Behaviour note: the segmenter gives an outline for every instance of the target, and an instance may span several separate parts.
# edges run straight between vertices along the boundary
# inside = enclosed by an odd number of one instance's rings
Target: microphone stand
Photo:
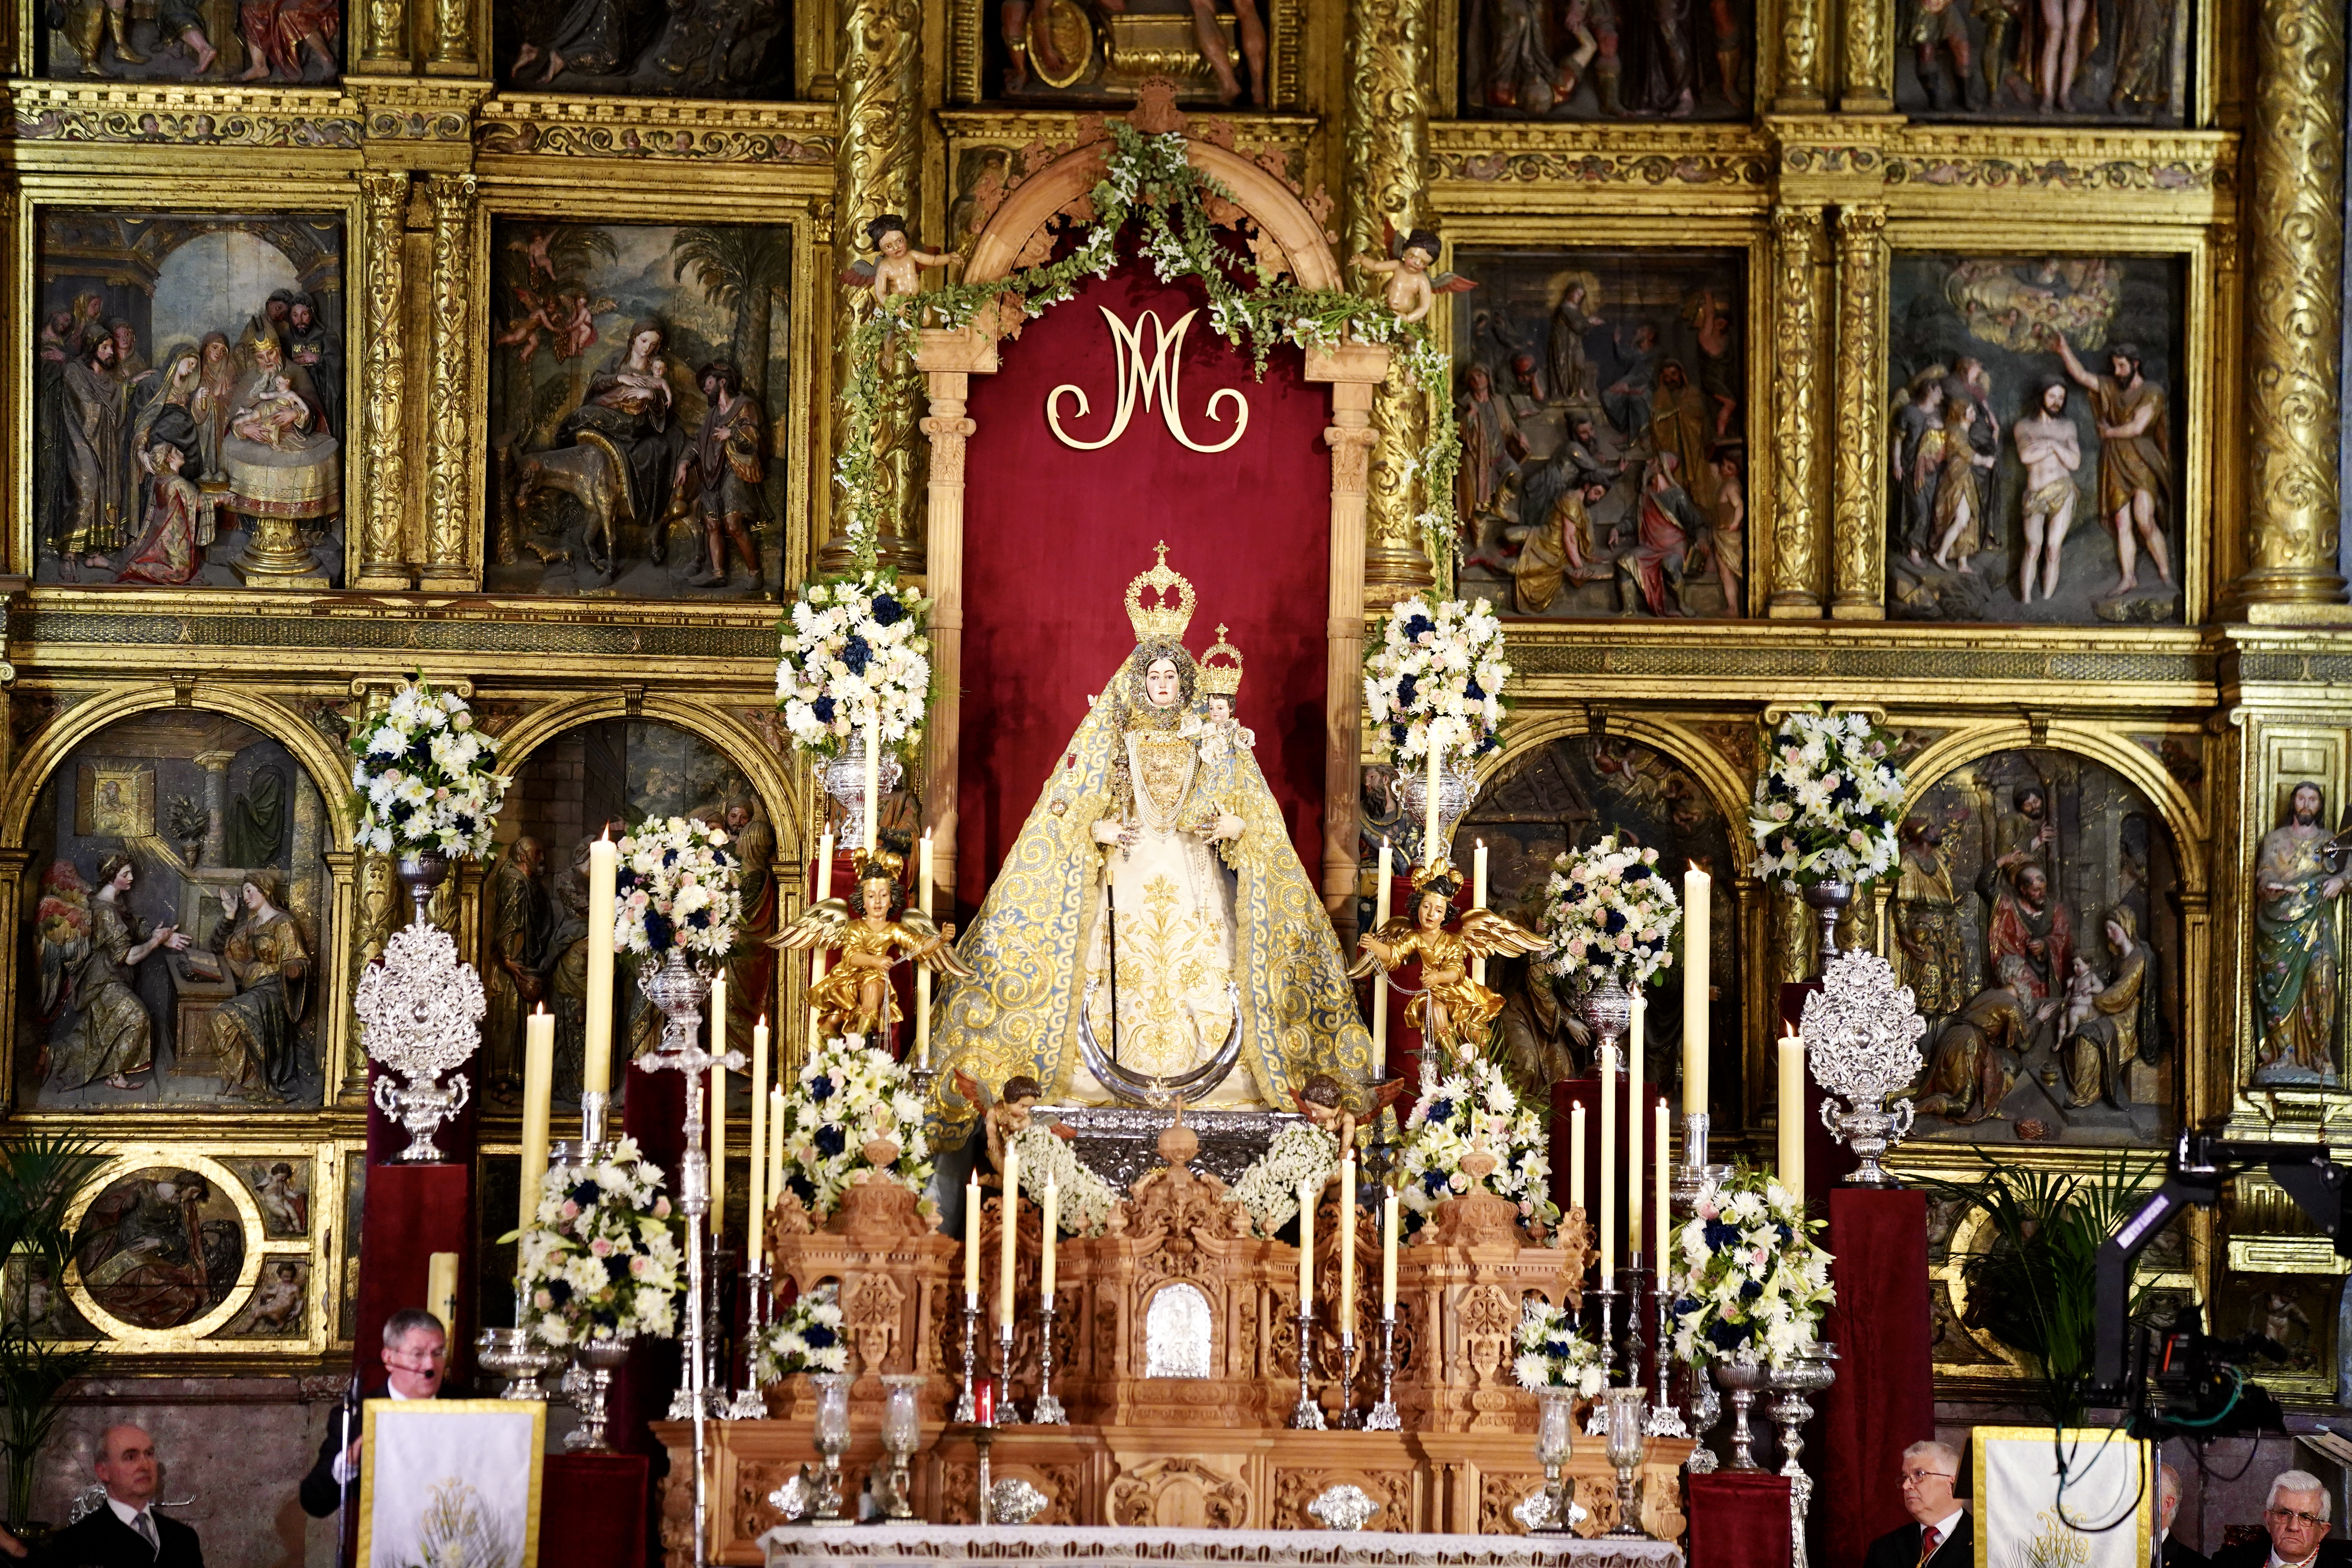
[[[338,1519],[338,1563],[347,1564],[352,1563],[355,1553],[355,1541],[351,1500],[354,1470],[353,1463],[347,1458],[351,1445],[351,1424],[360,1401],[361,1392],[361,1372],[355,1363],[350,1385],[341,1405],[341,1438],[337,1456],[343,1460],[343,1476],[339,1483]]]

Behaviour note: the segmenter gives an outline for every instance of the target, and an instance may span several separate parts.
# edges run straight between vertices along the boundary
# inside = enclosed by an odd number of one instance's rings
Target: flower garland
[[[1555,1227],[1559,1215],[1550,1197],[1546,1126],[1536,1111],[1524,1104],[1500,1066],[1478,1057],[1464,1071],[1440,1078],[1424,1067],[1420,1095],[1405,1121],[1399,1170],[1400,1198],[1409,1215],[1408,1228],[1417,1232],[1441,1201],[1469,1190],[1470,1181],[1461,1163],[1474,1146],[1483,1146],[1498,1163],[1486,1181],[1492,1191],[1517,1203],[1522,1219]],[[1548,1229],[1549,1243],[1557,1246],[1557,1229]]]
[[[1056,1185],[1059,1229],[1062,1234],[1092,1237],[1104,1233],[1118,1199],[1104,1179],[1077,1159],[1069,1142],[1045,1127],[1034,1124],[1024,1127],[1012,1141],[1012,1149],[1018,1153],[1021,1192],[1031,1201],[1042,1205],[1049,1175]]]
[[[1727,1361],[1784,1366],[1795,1352],[1816,1342],[1819,1321],[1834,1298],[1827,1272],[1829,1256],[1812,1238],[1821,1223],[1807,1218],[1802,1201],[1766,1173],[1742,1167],[1727,1179],[1703,1187],[1695,1203],[1693,1217],[1673,1235],[1674,1260],[1666,1288],[1673,1293],[1675,1354],[1686,1363]]]
[[[1593,986],[1615,975],[1622,983],[1643,984],[1674,961],[1667,941],[1681,923],[1683,910],[1670,879],[1656,871],[1657,850],[1626,846],[1612,833],[1590,847],[1559,854],[1547,886],[1541,929],[1550,943],[1542,963],[1552,973]]]
[[[1418,596],[1396,603],[1365,663],[1364,696],[1383,759],[1424,767],[1434,745],[1444,764],[1464,773],[1476,757],[1498,748],[1497,733],[1507,712],[1502,692],[1514,670],[1505,656],[1502,626],[1486,601],[1442,600],[1433,605]]]
[[[931,675],[925,626],[929,607],[918,587],[898,583],[894,573],[866,570],[855,576],[820,580],[805,584],[780,626],[781,654],[776,674],[776,700],[793,738],[804,750],[829,760],[861,740],[869,710],[877,717],[881,747],[904,755],[919,745]]]
[[[964,328],[988,310],[1008,326],[1074,297],[1083,278],[1107,279],[1119,261],[1119,237],[1131,222],[1138,226],[1137,254],[1149,258],[1160,281],[1196,277],[1208,297],[1206,321],[1231,343],[1247,345],[1261,374],[1272,348],[1285,342],[1323,351],[1347,342],[1388,343],[1428,408],[1428,443],[1409,462],[1405,483],[1420,478],[1428,504],[1414,519],[1442,582],[1450,584],[1456,548],[1451,500],[1462,447],[1450,411],[1454,369],[1450,353],[1423,322],[1406,323],[1381,300],[1343,289],[1311,289],[1280,279],[1271,267],[1222,244],[1210,217],[1210,205],[1239,205],[1233,191],[1190,162],[1188,140],[1179,132],[1148,135],[1123,120],[1111,120],[1103,175],[1087,197],[1096,216],[1066,254],[998,279],[947,285],[861,311],[849,343],[850,370],[842,396],[847,434],[833,476],[845,498],[845,528],[861,567],[874,563],[880,520],[895,511],[897,480],[887,455],[886,423],[910,400],[918,383],[909,354],[927,316],[948,328]]]
[[[614,947],[641,956],[661,957],[674,948],[710,957],[723,957],[731,950],[740,916],[738,858],[724,847],[730,837],[722,828],[698,819],[672,816],[662,822],[648,820],[619,842]]]
[[[778,1310],[776,1317],[755,1341],[752,1352],[756,1378],[762,1388],[800,1373],[840,1373],[845,1371],[847,1345],[842,1334],[843,1312],[831,1295],[838,1286],[827,1286]]]
[[[669,1338],[677,1333],[677,1302],[682,1289],[682,1255],[659,1169],[642,1159],[635,1140],[623,1138],[604,1159],[550,1165],[530,1223],[518,1238],[519,1275],[534,1338],[558,1349],[588,1338]]]
[[[794,1088],[785,1100],[782,1189],[793,1193],[815,1220],[826,1218],[853,1182],[880,1178],[896,1181],[921,1193],[929,1182],[934,1165],[924,1130],[922,1106],[912,1090],[907,1068],[856,1035],[823,1041],[800,1069]],[[883,1139],[898,1144],[898,1157],[887,1166],[874,1166],[865,1153],[867,1144]]]
[[[402,683],[373,726],[354,729],[347,744],[354,759],[352,784],[360,821],[354,838],[359,847],[381,854],[438,852],[460,858],[486,858],[492,853],[496,817],[511,780],[494,768],[500,742],[478,728],[468,704],[455,692],[437,692],[419,677]]]
[[[1892,737],[1858,712],[1831,713],[1821,708],[1800,708],[1781,720],[1755,789],[1749,826],[1759,848],[1758,872],[1791,889],[1830,882],[1859,884],[1874,881],[1895,867],[1898,850],[1897,828],[1906,795],[1905,777],[1892,759]]]
[[[1570,1312],[1533,1298],[1526,1302],[1515,1339],[1514,1375],[1521,1387],[1530,1390],[1568,1389],[1586,1398],[1597,1397],[1604,1385],[1606,1368],[1597,1342],[1580,1331]]]
[[[1262,1155],[1246,1169],[1226,1194],[1227,1200],[1241,1205],[1262,1235],[1272,1237],[1298,1214],[1298,1193],[1302,1182],[1326,1183],[1339,1162],[1339,1141],[1334,1133],[1304,1121],[1286,1127],[1270,1140]]]

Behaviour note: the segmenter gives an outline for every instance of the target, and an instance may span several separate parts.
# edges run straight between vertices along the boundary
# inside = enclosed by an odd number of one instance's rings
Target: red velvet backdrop
[[[1787,1568],[1792,1561],[1790,1481],[1776,1474],[1719,1472],[1687,1475],[1689,1532],[1689,1568]],[[1861,1562],[1859,1552],[1851,1557],[1832,1557],[1835,1568],[1847,1568]],[[1822,1510],[1818,1500],[1811,1510],[1816,1518]]]
[[[463,1110],[438,1129],[434,1139],[445,1156],[443,1163],[407,1165],[398,1160],[412,1136],[373,1102],[374,1082],[385,1070],[371,1059],[368,1064],[367,1181],[362,1199],[356,1312],[355,1364],[364,1386],[374,1387],[385,1379],[381,1356],[383,1323],[397,1310],[429,1305],[425,1300],[430,1255],[454,1251],[460,1258],[457,1302],[461,1321],[449,1326],[447,1376],[461,1390],[470,1379],[473,1337],[479,1326],[465,1319],[477,1294],[473,1178],[478,1103],[470,1095]],[[464,1069],[475,1091],[480,1087],[479,1058]]]
[[[1066,447],[1047,426],[1046,399],[1059,384],[1083,389],[1090,412],[1077,418],[1076,397],[1062,397],[1062,427],[1080,439],[1100,439],[1112,426],[1119,381],[1105,308],[1133,327],[1149,309],[1168,327],[1206,300],[1196,282],[1160,283],[1132,259],[1105,280],[1090,280],[1003,345],[1000,373],[972,378],[968,408],[976,424],[966,494],[962,689],[956,901],[966,916],[979,903],[1086,708],[1134,642],[1122,605],[1128,581],[1153,564],[1155,542],[1170,544],[1170,565],[1194,583],[1200,600],[1185,641],[1198,657],[1223,622],[1247,663],[1238,717],[1257,733],[1256,755],[1310,877],[1319,884],[1328,536],[1328,392],[1303,380],[1301,353],[1278,349],[1257,382],[1249,358],[1195,317],[1171,365],[1183,426],[1194,441],[1213,445],[1232,432],[1230,398],[1212,423],[1207,402],[1218,387],[1238,389],[1250,405],[1247,430],[1231,449],[1213,455],[1189,451],[1171,436],[1160,407],[1135,406],[1122,437],[1095,452]]]
[[[1831,1276],[1836,1295],[1822,1331],[1838,1348],[1837,1379],[1819,1400],[1819,1489],[1810,1512],[1830,1563],[1859,1563],[1873,1539],[1910,1521],[1899,1493],[1899,1456],[1905,1446],[1936,1436],[1932,1389],[1932,1342],[1925,1194],[1916,1191],[1879,1191],[1843,1187],[1827,1192],[1825,1245],[1832,1255]]]

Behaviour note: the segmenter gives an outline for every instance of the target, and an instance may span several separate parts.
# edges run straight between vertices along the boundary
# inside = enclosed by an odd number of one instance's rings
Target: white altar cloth
[[[1375,1531],[1227,1530],[1014,1525],[979,1526],[908,1525],[841,1527],[782,1526],[761,1536],[768,1568],[838,1568],[846,1563],[866,1568],[923,1568],[948,1562],[1068,1563],[1096,1568],[1131,1568],[1167,1563],[1250,1563],[1255,1568],[1681,1568],[1685,1559],[1676,1542],[1654,1541],[1459,1534],[1407,1534]]]

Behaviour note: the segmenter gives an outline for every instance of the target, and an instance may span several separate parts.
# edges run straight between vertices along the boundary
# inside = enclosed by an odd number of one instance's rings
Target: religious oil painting
[[[1550,119],[1607,121],[1746,119],[1752,100],[1756,28],[1752,0],[1460,0],[1460,113],[1466,118]]]
[[[1483,787],[1455,831],[1450,858],[1467,868],[1482,842],[1489,858],[1489,906],[1538,931],[1555,857],[1614,833],[1622,842],[1659,851],[1658,863],[1680,889],[1680,874],[1690,864],[1713,871],[1717,891],[1709,971],[1722,1002],[1711,1022],[1710,1039],[1733,1039],[1737,921],[1729,903],[1734,864],[1725,814],[1684,765],[1663,751],[1623,738],[1579,736],[1554,742],[1517,760],[1503,775]],[[1489,960],[1489,984],[1504,1000],[1493,1030],[1496,1047],[1520,1087],[1538,1103],[1548,1103],[1549,1083],[1591,1071],[1594,1044],[1575,1011],[1579,994],[1541,967],[1540,957]],[[1651,1080],[1664,1087],[1678,1079],[1683,1024],[1679,972],[1669,972],[1667,981],[1653,987],[1644,1041]],[[1369,864],[1375,866],[1381,835],[1400,842],[1415,835],[1418,825],[1398,801],[1391,768],[1367,769],[1361,830]],[[1369,930],[1372,909],[1366,907],[1360,917]]]
[[[2048,125],[2179,125],[2184,122],[2196,7],[2183,0],[1899,0],[1894,96],[1899,110],[1921,120],[2023,122]]]
[[[400,1568],[406,1564],[466,1564],[469,1568],[521,1568],[537,1562],[542,1453],[547,1406],[541,1402],[443,1399],[407,1402],[372,1398],[365,1406],[360,1492],[366,1503],[359,1523],[358,1561],[375,1568]]]
[[[983,10],[982,89],[992,99],[1013,102],[1126,105],[1135,102],[1144,81],[1158,75],[1172,81],[1179,102],[1265,110],[1276,107],[1284,88],[1269,75],[1277,63],[1269,42],[1280,32],[1298,26],[1307,0],[963,0]]]
[[[609,720],[566,730],[521,759],[499,823],[499,845],[485,876],[482,921],[487,1005],[478,1083],[496,1103],[520,1103],[524,1019],[544,1003],[555,1022],[555,1094],[565,1104],[578,1101],[586,1018],[588,846],[609,828],[616,837],[645,818],[690,817],[725,826],[743,864],[740,886],[743,919],[736,956],[729,961],[730,1036],[748,1052],[751,1026],[770,1004],[777,899],[772,870],[777,837],[764,805],[744,774],[719,749],[687,731],[656,722]],[[658,1037],[660,1016],[644,1005],[629,960],[616,964],[617,1018],[625,1019],[631,1056]]]
[[[343,563],[342,487],[348,415],[342,225],[331,217],[136,213],[45,208],[36,221],[36,330],[33,334],[31,550],[37,583],[317,589],[341,586]]]
[[[2157,258],[2068,256],[1990,258],[1906,254],[1894,258],[1890,296],[1888,615],[1895,618],[1975,623],[2177,624],[2183,618],[2181,542],[2187,531],[2181,276],[2177,263]]]
[[[343,69],[344,9],[340,0],[45,0],[34,9],[37,74],[58,78],[106,79],[120,81],[186,81],[219,85],[317,85],[338,81]]]
[[[2135,1146],[2161,1141],[2177,1121],[2181,1032],[2179,876],[2174,847],[2155,809],[2136,787],[2102,763],[2055,750],[1994,752],[1948,773],[1915,796],[1901,827],[1900,865],[1886,904],[1893,963],[1926,1019],[1923,1079],[1914,1096],[1918,1139],[1979,1142]]]
[[[129,1172],[108,1184],[91,1200],[74,1235],[68,1286],[77,1285],[102,1327],[155,1331],[186,1327],[229,1301],[244,1269],[248,1238],[238,1208],[217,1177],[183,1167],[161,1166]]]
[[[793,98],[792,7],[786,0],[499,0],[492,11],[499,79],[509,89],[656,98],[783,100]]]
[[[247,1300],[219,1332],[218,1338],[283,1340],[306,1338],[309,1331],[308,1296],[311,1265],[308,1260],[278,1256],[265,1257],[259,1278]]]
[[[74,749],[41,789],[26,839],[32,860],[15,1062],[17,1104],[26,1109],[318,1107],[322,1085],[319,1044],[329,1014],[315,983],[332,902],[328,814],[319,790],[285,746],[241,722],[199,710],[165,710],[118,721]],[[255,1190],[276,1235],[306,1232],[307,1174],[296,1168],[272,1191],[270,1172],[260,1172]],[[128,817],[94,809],[106,782],[137,771],[143,810]]]
[[[660,226],[502,221],[494,227],[489,436],[491,453],[486,587],[517,593],[661,599],[772,598],[780,580],[787,459],[781,436],[788,389],[790,228],[770,225]]]
[[[1464,447],[1457,493],[1465,595],[1487,597],[1504,616],[1562,617],[1737,617],[1745,614],[1748,472],[1744,265],[1735,251],[1463,250],[1454,263],[1476,287],[1454,298],[1456,416]]]

